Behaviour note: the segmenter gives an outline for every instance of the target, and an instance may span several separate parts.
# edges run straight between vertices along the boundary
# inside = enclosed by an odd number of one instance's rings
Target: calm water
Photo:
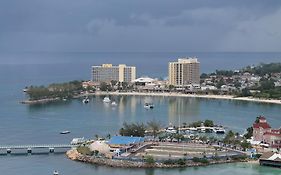
[[[77,79],[90,79],[90,65],[106,62],[131,64],[137,66],[139,75],[166,76],[168,60],[173,60],[179,56],[192,55],[199,56],[203,71],[210,71],[222,68],[237,68],[252,63],[280,61],[281,53],[241,53],[237,54],[229,53],[131,53],[101,53],[97,54],[87,53],[38,53],[34,54],[28,53],[18,54],[0,54],[0,99],[0,134],[0,144],[35,143],[68,143],[74,137],[92,137],[96,134],[103,135],[117,133],[124,121],[131,122],[146,122],[153,119],[159,120],[166,125],[171,123],[176,125],[183,122],[190,122],[198,120],[211,119],[236,131],[241,132],[253,122],[256,116],[265,114],[273,127],[280,127],[281,123],[280,115],[281,111],[281,106],[246,102],[184,98],[140,97],[122,97],[112,96],[111,98],[117,101],[118,106],[113,108],[102,103],[102,97],[92,97],[90,103],[86,105],[79,100],[75,100],[48,105],[26,106],[18,103],[26,97],[21,91],[24,86],[34,84],[38,85]],[[23,174],[51,174],[54,169],[60,170],[61,174],[73,175],[78,174],[179,174],[255,174],[280,174],[281,170],[251,165],[233,164],[207,167],[170,170],[129,170],[100,167],[69,161],[62,155],[49,156],[45,155],[21,156],[0,157],[0,171],[10,175]],[[143,102],[151,101],[156,105],[154,110],[143,110]],[[71,134],[62,136],[58,133],[63,130],[70,130]]]

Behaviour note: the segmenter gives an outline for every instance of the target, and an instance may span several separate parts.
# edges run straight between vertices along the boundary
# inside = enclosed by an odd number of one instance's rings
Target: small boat
[[[168,127],[165,131],[168,133],[172,133],[173,134],[177,133],[177,130],[173,127]]]
[[[84,139],[84,137],[80,138],[73,138],[71,142],[71,145],[78,145],[83,143],[87,140]]]
[[[147,109],[153,109],[154,107],[155,106],[151,103],[145,103],[144,108]]]
[[[114,100],[111,104],[113,106],[117,106],[117,104]]]
[[[86,104],[89,103],[89,98],[87,97],[83,99],[82,102]]]
[[[111,101],[109,97],[105,97],[103,100],[104,103],[110,103]]]
[[[53,175],[59,175],[59,173],[56,169],[54,172],[53,170]]]
[[[213,131],[217,134],[225,134],[226,130],[225,132],[225,129],[221,128],[214,128]]]
[[[27,92],[28,90],[28,88],[24,88],[23,91],[23,92]]]
[[[69,134],[71,132],[67,130],[64,131],[61,131],[60,134]]]

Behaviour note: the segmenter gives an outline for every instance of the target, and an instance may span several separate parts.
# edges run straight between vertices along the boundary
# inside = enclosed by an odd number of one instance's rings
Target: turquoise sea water
[[[153,119],[161,121],[165,125],[171,123],[175,125],[179,123],[208,119],[212,119],[216,122],[236,131],[241,132],[253,122],[258,115],[265,115],[273,127],[281,127],[281,105],[235,101],[187,98],[141,97],[111,96],[110,98],[117,101],[118,106],[114,108],[102,103],[103,97],[92,97],[89,104],[83,104],[80,99],[46,105],[26,106],[18,102],[26,97],[21,90],[27,85],[33,84],[37,85],[80,79],[90,79],[90,65],[104,62],[123,63],[137,65],[139,75],[166,76],[167,60],[173,60],[179,56],[195,55],[200,58],[203,71],[210,71],[221,68],[235,68],[253,63],[278,61],[281,57],[281,53],[241,53],[237,54],[229,53],[150,53],[120,53],[116,54],[110,53],[97,54],[85,53],[38,53],[34,54],[28,53],[18,54],[0,54],[0,120],[0,144],[67,143],[74,137],[92,137],[96,135],[116,134],[124,122],[146,122]],[[165,170],[144,170],[138,169],[130,170],[101,167],[70,161],[63,155],[36,155],[32,156],[0,156],[0,172],[10,175],[22,174],[51,174],[55,168],[63,174],[71,175],[78,174],[163,174],[236,174],[281,174],[281,170],[277,169],[252,165],[236,164],[218,165],[207,167]],[[142,105],[147,101],[151,101],[156,105],[154,110],[145,110]],[[70,135],[59,135],[61,130],[71,130]]]

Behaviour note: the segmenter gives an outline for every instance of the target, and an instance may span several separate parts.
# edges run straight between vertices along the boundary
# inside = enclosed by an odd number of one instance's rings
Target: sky
[[[36,51],[89,52],[281,52],[281,0],[276,0],[0,0],[0,51]]]

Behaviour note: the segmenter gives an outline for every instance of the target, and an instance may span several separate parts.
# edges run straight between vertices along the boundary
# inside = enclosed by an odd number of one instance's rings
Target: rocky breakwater
[[[169,164],[156,162],[152,163],[148,163],[144,161],[137,161],[123,160],[115,159],[100,157],[89,156],[80,154],[77,150],[73,149],[74,150],[68,150],[66,154],[68,158],[75,161],[79,161],[92,164],[107,166],[111,167],[126,168],[174,168],[187,167],[191,167],[206,166],[216,164],[231,163],[236,162],[240,162],[242,161],[232,160],[223,160],[211,161],[208,163],[204,163],[194,162],[191,160],[185,162],[187,163],[183,164]]]
[[[56,101],[58,101],[61,99],[57,97],[58,98],[53,98],[43,99],[33,100],[29,100],[21,101],[22,104],[32,105],[37,104],[44,104]]]

